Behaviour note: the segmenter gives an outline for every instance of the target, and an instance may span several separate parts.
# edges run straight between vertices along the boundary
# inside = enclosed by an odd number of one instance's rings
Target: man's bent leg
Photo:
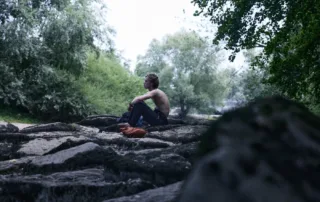
[[[128,122],[131,126],[135,127],[141,115],[142,117],[143,115],[143,120],[147,122],[151,125],[157,125],[161,124],[161,122],[158,118],[158,116],[148,105],[143,102],[139,102],[135,104],[134,105]]]

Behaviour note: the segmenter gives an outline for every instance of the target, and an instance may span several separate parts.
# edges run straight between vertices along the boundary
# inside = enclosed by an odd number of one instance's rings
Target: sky
[[[145,53],[152,39],[160,39],[167,34],[170,34],[178,31],[182,28],[191,29],[196,29],[196,26],[200,19],[201,18],[192,16],[193,12],[198,8],[191,3],[191,0],[102,0],[108,7],[106,16],[108,24],[116,30],[116,35],[114,39],[115,43],[116,49],[121,51],[123,57],[131,61],[130,64],[130,70],[133,71],[135,67],[137,56]],[[221,65],[225,67],[232,66],[238,68],[244,64],[244,59],[241,54],[236,59],[234,63],[230,63],[227,59],[228,55],[226,53],[224,60]]]

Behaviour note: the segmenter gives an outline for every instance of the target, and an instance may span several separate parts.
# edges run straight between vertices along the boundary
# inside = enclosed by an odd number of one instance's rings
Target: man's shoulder
[[[158,89],[154,89],[150,91],[150,92],[154,94],[158,94],[159,92],[163,92],[161,90],[157,88]]]
[[[156,89],[152,89],[154,90],[149,91],[150,93],[156,96],[166,95],[165,92],[158,88]]]
[[[156,90],[155,93],[157,95],[166,95],[166,93],[160,89],[158,88],[156,89],[154,90]]]
[[[146,94],[148,94],[152,97],[157,96],[159,93],[160,92],[156,89],[150,91]]]

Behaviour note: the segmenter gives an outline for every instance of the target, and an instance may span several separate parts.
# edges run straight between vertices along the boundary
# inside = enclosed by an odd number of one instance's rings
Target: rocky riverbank
[[[74,124],[54,123],[30,126],[20,129],[10,124],[0,124],[0,201],[93,201],[118,202],[224,202],[320,202],[320,118],[311,113],[303,105],[278,97],[259,100],[246,106],[226,113],[216,121],[200,120],[192,120],[186,121],[170,119],[170,125],[158,127],[147,127],[148,134],[143,138],[128,138],[123,136],[115,125],[117,117],[108,115],[93,116]]]
[[[128,138],[122,135],[115,126],[117,117],[109,115],[93,116],[74,124],[57,123],[43,124],[19,128],[11,124],[2,123],[0,137],[1,142],[0,157],[0,201],[103,201],[120,197],[124,197],[148,190],[173,184],[181,181],[186,177],[192,166],[193,158],[196,151],[200,136],[203,132],[207,130],[211,122],[203,120],[198,120],[186,122],[180,120],[170,119],[170,125],[159,127],[147,127],[148,133],[144,138]],[[154,192],[155,198],[160,192]]]

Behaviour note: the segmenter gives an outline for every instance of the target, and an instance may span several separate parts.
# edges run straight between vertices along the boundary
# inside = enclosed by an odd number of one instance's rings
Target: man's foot
[[[119,123],[118,126],[120,128],[125,128],[130,127],[130,124],[128,123]]]

